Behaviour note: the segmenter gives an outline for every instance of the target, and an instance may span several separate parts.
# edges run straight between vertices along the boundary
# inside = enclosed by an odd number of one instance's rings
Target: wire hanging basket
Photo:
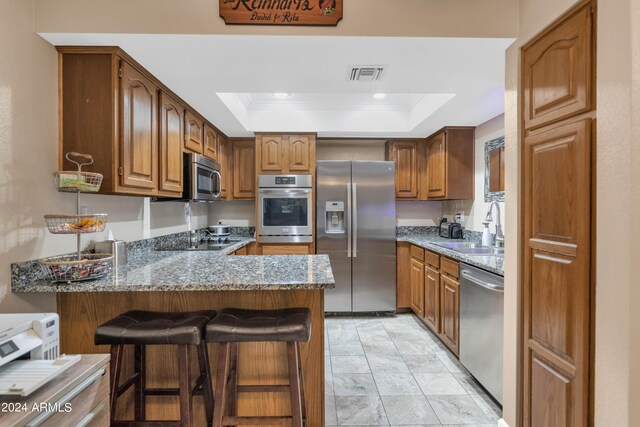
[[[68,283],[72,282],[96,279],[105,276],[111,272],[113,263],[113,256],[110,254],[83,254],[79,260],[75,254],[71,255],[65,255],[46,258],[39,261],[41,265],[51,282],[57,283],[64,282]]]
[[[56,187],[58,191],[65,192],[99,192],[103,178],[103,175],[98,173],[77,171],[58,171],[53,174]]]

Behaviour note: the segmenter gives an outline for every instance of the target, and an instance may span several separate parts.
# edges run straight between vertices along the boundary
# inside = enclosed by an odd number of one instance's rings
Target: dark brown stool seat
[[[269,341],[292,342],[296,341],[305,342],[309,340],[311,327],[310,312],[308,308],[290,308],[278,310],[252,310],[233,308],[225,308],[220,311],[214,320],[209,323],[206,328],[206,341],[211,342],[252,342]]]
[[[231,426],[254,424],[290,424],[295,427],[302,427],[306,419],[306,411],[304,397],[304,382],[300,354],[300,342],[308,342],[311,334],[311,314],[309,308],[289,308],[277,310],[251,310],[235,308],[225,308],[206,326],[206,342],[219,342],[219,350],[217,365],[213,423],[214,427]],[[238,346],[239,342],[286,342],[289,377],[289,385],[238,385]],[[245,392],[288,392],[291,400],[291,416],[237,416],[238,393]]]
[[[111,388],[111,427],[134,426],[164,426],[189,427],[193,425],[191,399],[193,395],[203,395],[207,425],[211,425],[213,413],[213,392],[206,344],[204,340],[205,327],[216,315],[216,311],[172,312],[128,311],[99,326],[95,333],[95,345],[111,345],[111,362],[110,366]],[[147,388],[146,383],[146,366],[145,349],[146,345],[177,345],[179,388]],[[179,396],[180,404],[180,420],[162,421],[146,421],[146,396]],[[134,420],[115,420],[117,398],[132,386],[134,387]],[[134,346],[134,375],[121,384],[120,379],[125,344]],[[189,346],[196,346],[200,369],[200,374],[193,385],[191,379],[191,369],[189,359]]]

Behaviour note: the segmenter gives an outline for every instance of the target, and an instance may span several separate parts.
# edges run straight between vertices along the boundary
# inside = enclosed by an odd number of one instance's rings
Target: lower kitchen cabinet
[[[451,351],[458,355],[459,349],[459,263],[455,261],[415,245],[399,242],[397,246],[397,282],[398,308],[401,308],[404,300],[411,309],[442,341]],[[403,294],[403,300],[399,299]]]
[[[308,255],[313,253],[313,245],[305,244],[293,244],[289,245],[275,244],[260,244],[260,251],[262,255]]]
[[[411,258],[411,265],[410,275],[411,287],[411,308],[415,314],[421,317],[424,317],[424,263],[416,258]]]
[[[443,342],[457,355],[459,354],[459,283],[456,279],[441,273],[440,280],[440,331],[439,335]]]

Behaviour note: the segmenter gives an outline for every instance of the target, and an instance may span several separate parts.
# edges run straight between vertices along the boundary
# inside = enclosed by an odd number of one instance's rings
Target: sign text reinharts
[[[335,26],[342,17],[343,11],[343,0],[219,0],[220,6],[220,15],[224,20],[226,24],[249,24],[272,25],[294,25],[311,26],[320,25]]]

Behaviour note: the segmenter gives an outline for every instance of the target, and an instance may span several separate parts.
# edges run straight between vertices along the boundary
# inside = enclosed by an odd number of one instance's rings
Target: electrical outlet
[[[463,223],[465,220],[465,215],[463,211],[461,211],[456,214],[460,223]]]

